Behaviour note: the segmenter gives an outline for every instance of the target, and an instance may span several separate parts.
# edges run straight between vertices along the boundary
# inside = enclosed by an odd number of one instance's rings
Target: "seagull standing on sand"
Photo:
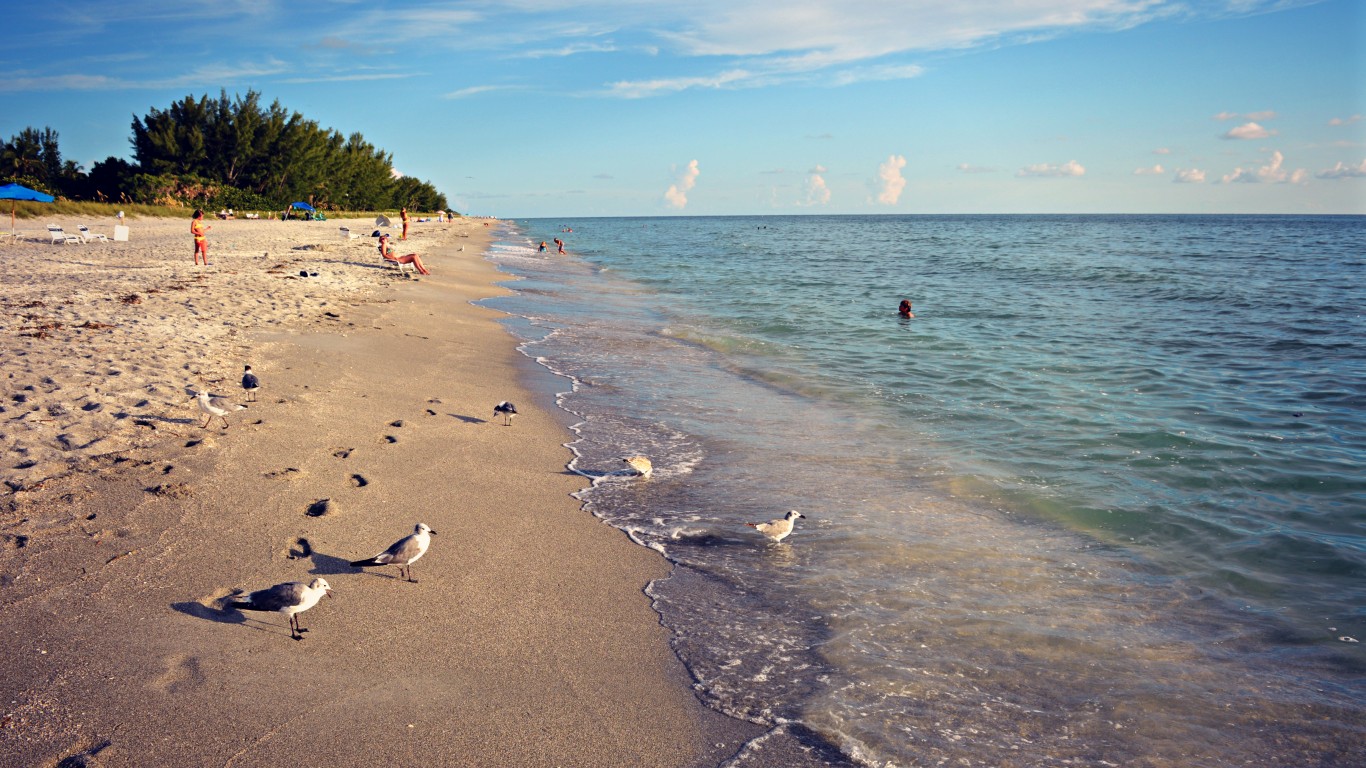
[[[331,587],[323,578],[317,578],[308,584],[297,582],[289,582],[278,584],[269,588],[252,592],[243,596],[231,597],[227,603],[228,607],[246,610],[282,613],[288,617],[292,640],[303,640],[302,633],[308,631],[299,625],[298,614],[308,610],[318,603],[324,595],[331,597]]]
[[[222,398],[212,397],[206,391],[199,391],[193,399],[197,399],[199,409],[207,415],[206,421],[201,427],[207,429],[212,420],[216,416],[222,419],[224,429],[230,428],[225,417],[226,413],[246,409],[246,405],[232,404]]]
[[[772,520],[766,523],[746,523],[746,525],[755,528],[766,537],[774,542],[778,542],[791,534],[794,528],[796,519],[806,517],[795,510],[791,510],[782,518]]]
[[[651,462],[647,457],[640,455],[634,456],[622,457],[622,461],[626,463],[635,473],[641,477],[646,478],[650,477],[653,470]]]
[[[437,533],[424,523],[420,523],[415,526],[414,533],[397,541],[384,551],[370,558],[351,562],[352,567],[360,567],[384,565],[395,565],[399,567],[401,577],[412,583],[418,583],[411,575],[411,565],[424,555],[430,545],[430,536]]]
[[[494,417],[501,415],[503,418],[505,426],[510,426],[512,419],[518,412],[514,404],[507,401],[503,401],[494,406]]]
[[[252,372],[251,365],[246,365],[241,383],[242,388],[246,391],[246,397],[249,402],[255,401],[257,391],[260,387],[259,379]]]

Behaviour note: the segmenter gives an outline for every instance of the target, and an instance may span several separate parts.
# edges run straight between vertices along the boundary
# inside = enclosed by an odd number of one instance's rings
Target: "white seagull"
[[[231,597],[227,603],[228,607],[246,610],[282,613],[288,617],[292,640],[303,640],[302,633],[308,631],[299,626],[298,614],[308,610],[318,603],[324,595],[331,597],[331,587],[323,578],[317,578],[308,584],[300,582],[287,582],[240,596]]]
[[[260,383],[258,377],[253,373],[250,365],[246,365],[241,383],[242,388],[245,390],[248,401],[255,401],[256,397],[256,393],[260,387]]]
[[[193,399],[197,399],[199,409],[207,415],[206,421],[201,427],[207,429],[215,415],[223,420],[223,429],[230,427],[225,417],[226,413],[246,409],[243,405],[230,403],[225,399],[217,397],[211,397],[208,392],[199,391]]]
[[[766,523],[746,523],[746,525],[755,528],[767,538],[776,542],[780,541],[792,533],[796,519],[806,517],[796,510],[791,510],[782,518],[772,520]]]
[[[507,401],[503,401],[494,406],[494,417],[501,415],[503,418],[505,426],[510,426],[513,418],[518,412],[515,405]]]
[[[649,459],[642,455],[622,457],[622,461],[626,463],[636,474],[642,477],[647,478],[651,476],[653,471],[652,465]]]
[[[412,583],[418,583],[411,575],[411,565],[424,555],[430,545],[430,536],[437,533],[424,523],[420,523],[415,526],[414,533],[395,542],[386,550],[370,558],[351,562],[351,566],[358,567],[385,565],[395,565],[399,567],[401,577]]]

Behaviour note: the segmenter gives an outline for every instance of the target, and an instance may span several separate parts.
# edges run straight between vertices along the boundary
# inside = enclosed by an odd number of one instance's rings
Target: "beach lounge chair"
[[[52,243],[62,242],[63,244],[72,242],[79,243],[85,242],[79,235],[65,233],[62,227],[55,225],[48,225],[47,228],[50,234]]]
[[[108,242],[108,238],[104,234],[94,233],[85,225],[79,225],[78,230],[82,241],[87,243],[93,240]]]
[[[417,269],[410,263],[404,263],[397,260],[386,257],[384,257],[384,261],[388,264],[396,268],[399,273],[406,276],[405,269],[415,274]]]

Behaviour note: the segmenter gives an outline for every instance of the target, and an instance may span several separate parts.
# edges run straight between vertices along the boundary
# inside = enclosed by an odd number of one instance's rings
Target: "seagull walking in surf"
[[[289,621],[291,638],[295,640],[304,639],[301,633],[308,631],[300,626],[298,615],[316,605],[324,595],[331,597],[331,588],[327,581],[321,578],[317,578],[308,584],[300,582],[287,582],[243,595],[239,594],[228,598],[227,607],[243,610],[270,612],[277,612],[285,615]]]
[[[193,399],[197,399],[199,409],[208,416],[202,428],[207,429],[213,418],[218,416],[223,422],[223,429],[228,429],[229,425],[225,417],[227,413],[246,409],[246,405],[232,404],[223,398],[210,396],[207,391],[199,391]]]
[[[795,526],[795,520],[806,517],[796,510],[791,510],[782,518],[771,520],[766,523],[746,523],[747,526],[755,528],[768,539],[778,543],[792,533]]]
[[[622,457],[622,461],[627,464],[634,473],[643,478],[648,478],[652,475],[653,469],[652,464],[648,458],[642,455],[636,455],[634,456]]]
[[[352,567],[364,567],[386,565],[394,565],[399,567],[401,577],[412,583],[417,583],[416,579],[412,578],[412,564],[424,555],[430,544],[430,537],[437,533],[424,523],[419,523],[415,527],[414,533],[396,541],[384,551],[370,558],[351,562]]]

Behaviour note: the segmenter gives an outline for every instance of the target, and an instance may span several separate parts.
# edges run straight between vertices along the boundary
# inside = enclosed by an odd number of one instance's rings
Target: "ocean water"
[[[671,560],[674,572],[648,589],[703,702],[768,729],[727,766],[1350,766],[1366,760],[1366,559],[1366,217],[1083,216],[624,217],[518,222],[501,232],[489,257],[513,276],[514,295],[485,302],[505,312],[526,353],[560,377],[558,403],[575,430],[573,468],[594,480],[582,497],[589,511]],[[744,524],[779,517],[792,508],[806,515],[785,542],[769,543]],[[619,457],[639,453],[653,459],[654,477],[630,478]],[[536,252],[535,242],[565,238],[570,255]],[[896,315],[901,298],[913,300],[915,319]]]

